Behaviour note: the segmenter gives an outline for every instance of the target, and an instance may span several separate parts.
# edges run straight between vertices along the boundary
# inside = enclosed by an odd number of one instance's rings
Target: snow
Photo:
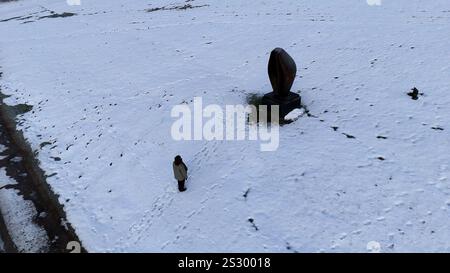
[[[3,153],[6,149],[6,147],[4,145],[0,144],[0,153]],[[2,160],[6,158],[6,156],[2,155],[0,155],[0,160]],[[1,183],[0,186],[1,188]]]
[[[290,121],[294,121],[301,117],[301,116],[305,114],[305,112],[303,108],[301,109],[295,109],[288,113],[284,118],[285,120]]]
[[[48,238],[45,230],[34,222],[34,218],[37,214],[37,213],[32,201],[23,199],[18,190],[2,188],[4,189],[0,189],[0,214],[1,212],[7,229],[19,252],[33,253],[40,252],[45,252],[48,245]],[[17,183],[7,176],[4,167],[0,171],[0,178],[1,184],[12,185]],[[3,242],[0,242],[0,250],[2,250]]]
[[[196,8],[181,10],[174,9],[187,4],[183,1],[82,1],[81,6],[69,6],[62,0],[28,0],[0,4],[0,20],[19,16],[23,19],[0,22],[1,92],[13,95],[4,101],[12,105],[22,103],[33,105],[33,111],[20,116],[20,128],[38,155],[42,167],[49,176],[48,182],[56,192],[85,247],[91,252],[223,252],[364,252],[378,250],[382,252],[450,252],[448,178],[450,174],[448,75],[450,71],[450,3],[446,0],[425,1],[415,0],[382,1],[382,5],[369,6],[365,0],[308,1],[218,1],[196,0],[188,3]],[[170,135],[172,107],[201,95],[204,104],[243,104],[249,94],[271,92],[266,70],[269,53],[274,47],[283,47],[297,62],[298,74],[292,90],[299,91],[310,114],[280,128],[280,146],[276,152],[260,152],[258,141],[174,141]],[[172,159],[180,153],[190,169],[186,193],[178,193],[172,172]],[[49,9],[57,13],[72,12],[78,15],[61,18],[38,18],[50,15]],[[413,101],[407,94],[415,86],[424,94]]]

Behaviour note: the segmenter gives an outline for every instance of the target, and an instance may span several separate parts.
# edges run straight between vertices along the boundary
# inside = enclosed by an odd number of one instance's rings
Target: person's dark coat
[[[173,166],[174,176],[177,181],[183,181],[187,179],[187,169],[186,165],[182,162],[177,165],[174,161]]]

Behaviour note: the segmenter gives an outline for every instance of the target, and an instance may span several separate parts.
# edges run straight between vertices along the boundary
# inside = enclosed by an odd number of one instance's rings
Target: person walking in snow
[[[174,160],[173,165],[174,176],[175,178],[178,182],[178,188],[180,192],[184,192],[186,190],[185,186],[185,182],[188,176],[187,175],[188,168],[187,167],[184,163],[180,155],[177,155]]]

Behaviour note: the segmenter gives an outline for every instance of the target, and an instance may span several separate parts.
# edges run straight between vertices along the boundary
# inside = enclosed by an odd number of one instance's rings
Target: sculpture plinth
[[[270,113],[272,104],[273,105],[278,105],[279,107],[279,112],[280,118],[284,118],[288,113],[297,108],[301,108],[301,99],[300,95],[292,92],[289,92],[287,96],[283,97],[278,96],[275,92],[271,92],[264,95],[262,100],[262,104],[268,106],[268,112]]]
[[[279,105],[279,110],[280,118],[284,118],[288,113],[297,108],[301,108],[301,99],[300,95],[289,91],[290,90],[294,82],[297,70],[295,62],[289,54],[284,50],[280,48],[276,48],[271,53],[268,65],[268,73],[273,90],[274,91],[265,95],[262,100],[262,104],[268,106],[269,114],[272,105]]]

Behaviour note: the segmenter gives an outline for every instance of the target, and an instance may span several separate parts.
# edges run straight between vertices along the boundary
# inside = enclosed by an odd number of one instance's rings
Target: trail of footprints
[[[120,238],[117,245],[123,245],[123,241],[131,242],[131,245],[136,245],[142,240],[149,236],[148,231],[152,226],[156,218],[159,219],[172,204],[176,195],[173,185],[166,186],[166,188],[164,193],[153,202],[150,209],[144,212],[143,216],[136,222],[131,225],[127,234],[127,236]],[[188,163],[193,168],[189,170],[190,176],[188,181],[195,181],[196,174],[200,169],[204,162],[210,161],[211,157],[217,150],[218,146],[218,142],[208,142],[203,147],[194,157],[195,158],[192,162]],[[200,202],[201,206],[186,216],[186,220],[176,228],[175,232],[177,236],[173,243],[177,241],[179,237],[179,233],[186,228],[189,223],[189,220],[196,215],[200,214],[205,208],[204,204],[212,198],[218,193],[219,184],[213,184],[207,191],[203,198]],[[168,244],[167,242],[163,247],[164,249]]]

